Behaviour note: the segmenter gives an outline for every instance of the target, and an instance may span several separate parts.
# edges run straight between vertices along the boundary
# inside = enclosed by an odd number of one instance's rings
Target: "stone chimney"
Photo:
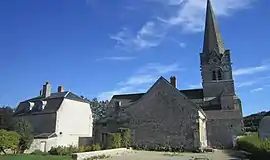
[[[45,99],[46,98],[50,96],[51,94],[51,84],[50,86],[49,82],[46,82],[43,86],[42,95]]]
[[[56,91],[60,92],[64,92],[64,86],[58,86],[58,90]]]
[[[170,78],[170,82],[172,86],[176,88],[176,77],[175,76],[171,76]]]

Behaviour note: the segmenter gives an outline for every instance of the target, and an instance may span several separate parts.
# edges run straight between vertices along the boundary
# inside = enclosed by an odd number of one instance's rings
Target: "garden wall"
[[[76,153],[72,154],[72,159],[75,160],[82,160],[93,157],[94,156],[99,156],[103,155],[110,156],[114,156],[120,154],[131,153],[132,151],[132,149],[122,148],[118,148],[116,149],[102,150],[98,151],[86,152],[80,153]]]

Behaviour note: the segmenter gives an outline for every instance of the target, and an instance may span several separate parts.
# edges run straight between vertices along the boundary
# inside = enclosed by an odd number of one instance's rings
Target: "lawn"
[[[0,156],[0,160],[72,160],[70,156],[54,156],[48,155],[44,156],[40,155],[7,155],[5,156]]]

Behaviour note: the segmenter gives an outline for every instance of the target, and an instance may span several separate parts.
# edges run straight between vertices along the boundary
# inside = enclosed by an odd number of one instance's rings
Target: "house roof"
[[[36,114],[43,114],[55,112],[58,110],[62,103],[64,99],[68,99],[81,102],[88,103],[87,101],[73,93],[68,91],[64,91],[66,92],[62,92],[52,93],[49,97],[45,98],[41,96],[39,96],[20,102],[20,103],[16,109],[15,113],[13,114],[16,116],[24,115],[27,111],[27,113]],[[27,108],[29,108],[29,102],[33,102],[36,103],[40,101],[46,101],[46,107],[41,111],[36,107],[34,106],[31,111]]]
[[[121,101],[121,102],[123,106],[128,105],[140,99],[145,93],[136,93],[132,94],[128,94],[114,95],[112,98],[112,100],[117,101]],[[203,99],[203,89],[192,89],[188,90],[179,90],[181,94],[182,93],[183,94],[190,99]]]
[[[27,102],[31,101],[30,102],[38,100],[46,100],[58,98],[63,98],[73,100],[82,102],[86,102],[86,103],[88,102],[84,100],[84,99],[69,91],[63,91],[65,92],[60,92],[52,93],[49,97],[45,98],[41,96],[38,96],[24,101],[22,102]]]
[[[128,94],[114,95],[111,100],[112,101],[121,101],[122,104],[120,105],[124,106],[128,106],[132,105],[132,104],[137,102],[143,98],[143,96],[147,93],[139,93],[135,94]],[[165,81],[168,85],[172,87],[176,90],[177,90],[179,94],[188,98],[189,99],[203,99],[203,90],[201,89],[182,90],[179,90],[171,85],[165,78],[161,76],[156,82],[148,91],[148,93],[150,89],[154,87],[156,83],[157,83],[161,80]],[[191,101],[189,102],[195,104],[201,112],[205,115],[205,114],[201,108]],[[110,115],[111,115],[113,111],[112,111],[107,114]]]
[[[33,137],[36,139],[45,139],[50,138],[57,137],[56,133],[43,133],[39,134]]]

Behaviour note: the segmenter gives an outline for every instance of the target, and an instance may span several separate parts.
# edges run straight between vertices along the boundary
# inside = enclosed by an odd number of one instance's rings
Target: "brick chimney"
[[[175,76],[171,76],[170,78],[170,82],[172,86],[176,88],[176,77]]]
[[[49,82],[46,82],[43,86],[42,95],[45,99],[46,98],[50,96],[51,94],[51,84],[50,86]]]
[[[64,86],[58,86],[58,90],[56,91],[60,92],[64,92]]]

